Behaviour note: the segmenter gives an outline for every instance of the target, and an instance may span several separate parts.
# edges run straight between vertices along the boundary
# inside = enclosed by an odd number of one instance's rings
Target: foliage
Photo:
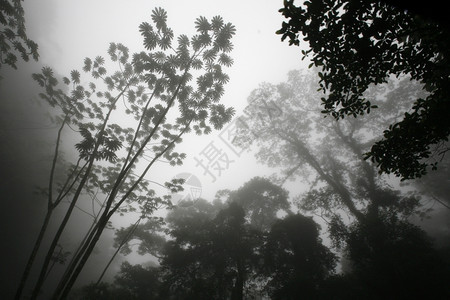
[[[33,74],[33,78],[44,89],[40,96],[59,114],[54,118],[59,128],[53,160],[53,167],[61,162],[59,157],[61,138],[67,129],[77,128],[80,141],[73,146],[79,153],[78,160],[70,170],[66,183],[56,189],[53,185],[53,170],[47,192],[50,212],[64,199],[70,202],[69,207],[47,253],[41,273],[33,293],[35,298],[41,288],[49,261],[78,200],[87,194],[104,199],[93,212],[94,223],[69,264],[55,294],[55,298],[65,298],[92,252],[98,240],[114,214],[121,214],[139,209],[145,218],[162,206],[170,204],[170,194],[159,196],[149,186],[146,176],[151,168],[162,158],[174,166],[181,165],[186,155],[174,151],[175,145],[181,142],[181,136],[194,130],[196,134],[209,134],[213,129],[219,129],[230,120],[234,112],[233,108],[227,108],[219,102],[229,78],[224,69],[232,64],[232,59],[228,56],[232,48],[231,38],[235,33],[234,26],[218,16],[209,21],[201,16],[194,22],[198,33],[191,37],[181,35],[175,39],[173,31],[167,24],[167,13],[159,7],[152,11],[153,26],[145,21],[139,26],[145,50],[131,55],[127,47],[119,43],[111,43],[108,50],[109,61],[100,56],[85,59],[82,71],[72,70],[69,76],[62,78],[63,88],[59,85],[60,80],[49,67],[43,68],[41,73]],[[165,184],[168,190],[175,192],[180,190],[182,182],[176,179]]]
[[[290,213],[290,205],[288,201],[288,192],[284,189],[276,185],[266,178],[254,177],[240,188],[229,195],[228,201],[236,203],[243,207],[251,225],[261,231],[268,231],[277,218],[277,213],[281,211],[285,213]]]
[[[232,202],[229,206],[219,211],[216,216],[200,220],[196,217],[184,215],[179,221],[186,225],[182,227],[176,225],[171,232],[172,240],[167,242],[163,258],[161,263],[165,277],[164,285],[167,295],[173,295],[178,299],[242,299],[246,280],[255,264],[255,250],[259,243],[257,231],[251,229],[245,222],[245,211],[238,205]],[[176,224],[178,220],[173,219]]]
[[[153,299],[160,299],[158,295],[159,287],[160,284],[159,271],[157,267],[148,267],[144,268],[140,265],[132,265],[126,262],[124,262],[119,273],[115,278],[116,291],[121,295],[121,299],[146,299],[150,300]]]
[[[436,23],[426,21],[422,18],[379,1],[362,1],[352,0],[330,1],[305,1],[303,5],[296,6],[292,0],[286,0],[280,12],[289,20],[282,23],[282,27],[277,33],[282,35],[282,40],[288,39],[290,45],[300,45],[300,36],[309,44],[310,49],[302,51],[304,58],[309,57],[312,61],[311,66],[320,67],[319,78],[320,89],[328,94],[322,98],[323,112],[339,119],[349,115],[356,117],[370,112],[376,105],[364,96],[364,92],[373,84],[387,83],[390,75],[400,76],[407,73],[412,79],[421,82],[428,95],[424,97],[417,97],[411,110],[402,110],[403,119],[390,124],[383,134],[383,138],[375,143],[367,155],[379,168],[380,172],[393,173],[405,180],[420,177],[427,173],[427,166],[435,170],[438,160],[449,150],[445,145],[450,132],[450,122],[447,116],[450,106],[448,53],[450,37],[447,28]],[[432,153],[437,146],[437,151]]]
[[[383,214],[375,218],[369,218],[364,222],[351,226],[347,232],[347,255],[351,259],[352,273],[356,275],[360,284],[373,299],[377,299],[391,297],[397,299],[423,298],[444,299],[448,298],[450,291],[447,284],[449,275],[448,266],[440,257],[426,233],[416,226],[397,218],[391,214]]]
[[[165,237],[160,233],[164,231],[162,228],[164,221],[159,217],[150,217],[145,224],[140,224],[136,226],[136,227],[132,225],[126,228],[122,228],[116,231],[115,236],[115,246],[118,247],[126,238],[126,242],[120,250],[124,255],[130,254],[132,250],[133,241],[140,241],[138,248],[138,253],[141,254],[149,253],[157,257],[158,257],[161,250],[165,242]]]
[[[440,163],[440,167],[436,172],[430,173],[423,177],[419,178],[412,182],[412,185],[420,191],[426,197],[430,197],[433,202],[435,201],[450,210],[450,185],[448,184],[448,180],[450,172],[450,157],[446,156]]]
[[[284,207],[287,195],[286,191],[264,178],[255,177],[235,191],[228,191],[227,205],[223,206],[217,199],[213,204],[203,201],[196,206],[202,210],[181,206],[175,208],[167,217],[171,238],[167,243],[161,262],[163,278],[164,297],[178,299],[256,299],[282,286],[288,285],[295,281],[296,285],[309,286],[309,279],[324,278],[334,267],[334,257],[328,249],[322,245],[318,236],[319,227],[312,219],[298,215],[291,215],[280,221],[274,214],[264,226],[256,226],[252,214],[256,212],[268,210],[268,204]],[[291,266],[292,262],[309,262],[305,264]],[[300,272],[306,276],[299,276]]]
[[[344,254],[351,264],[351,268],[340,274],[334,274],[337,258],[322,242],[320,235],[320,226],[310,217],[292,213],[281,219],[276,219],[266,231],[253,225],[248,211],[234,201],[233,195],[243,190],[252,190],[247,195],[267,196],[267,200],[253,201],[252,210],[263,209],[267,202],[274,198],[264,192],[268,188],[259,182],[271,182],[256,176],[236,191],[229,191],[226,205],[217,199],[212,203],[202,199],[194,202],[182,201],[170,211],[165,220],[168,227],[168,240],[161,252],[160,267],[145,268],[124,263],[112,286],[98,285],[99,296],[108,294],[113,299],[186,299],[326,299],[386,299],[392,296],[396,299],[410,299],[418,295],[422,298],[430,296],[434,299],[445,299],[447,292],[448,268],[440,258],[426,234],[417,227],[398,217],[398,209],[381,210],[376,214],[367,213],[364,219],[349,225],[335,223],[334,227],[346,244]],[[269,190],[283,190],[272,183]],[[138,236],[145,245],[147,236]],[[90,293],[97,291],[91,287]]]
[[[0,0],[0,22],[1,26],[0,35],[0,67],[5,64],[17,70],[17,54],[25,61],[28,61],[30,57],[37,61],[39,56],[38,51],[38,45],[32,40],[28,38],[26,33],[24,11],[21,2],[24,0]]]
[[[374,87],[367,92],[366,96],[379,102],[380,107],[377,112],[357,119],[346,119],[339,121],[321,116],[318,100],[319,95],[312,71],[306,72],[293,71],[288,74],[288,81],[276,85],[267,83],[262,84],[250,94],[245,118],[239,124],[240,129],[236,141],[246,147],[253,145],[257,148],[256,156],[259,161],[271,167],[281,168],[279,179],[282,184],[288,179],[301,179],[308,189],[305,193],[297,198],[300,209],[314,213],[329,222],[343,211],[350,213],[352,219],[362,220],[371,208],[376,211],[383,209],[397,209],[397,212],[406,216],[414,212],[419,200],[411,195],[406,195],[391,190],[381,176],[377,176],[374,166],[363,158],[363,154],[372,142],[380,133],[380,128],[398,117],[398,113],[391,108],[397,106],[405,107],[409,104],[407,100],[403,102],[397,101],[399,94],[413,98],[418,87],[407,79],[399,82],[390,81],[389,85]]]
[[[94,284],[93,283],[83,287],[72,294],[70,299],[91,300],[122,300],[152,300],[161,299],[158,294],[160,285],[159,270],[157,267],[144,267],[140,264],[132,265],[125,261],[121,266],[119,273],[115,277],[113,284],[104,283]]]
[[[273,225],[267,240],[264,253],[265,257],[264,265],[270,279],[266,287],[268,289],[272,299],[298,299],[300,294],[301,296],[310,299],[316,299],[320,292],[321,287],[325,279],[333,272],[336,262],[336,257],[332,254],[330,250],[323,245],[319,237],[319,226],[310,218],[298,214],[287,216],[284,220],[279,220]]]

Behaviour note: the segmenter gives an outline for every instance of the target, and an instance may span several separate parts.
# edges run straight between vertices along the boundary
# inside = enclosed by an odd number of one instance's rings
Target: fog
[[[54,194],[63,187],[71,164],[76,165],[81,152],[82,129],[87,123],[101,124],[98,118],[86,118],[63,128],[56,167],[52,170],[56,141],[64,116],[61,109],[49,105],[39,94],[46,92],[31,75],[51,66],[63,93],[69,94],[78,85],[88,87],[92,77],[82,72],[86,57],[104,56],[105,68],[125,72],[107,59],[110,42],[123,43],[131,54],[145,50],[139,28],[142,22],[152,23],[152,10],[161,6],[167,13],[167,25],[173,29],[174,36],[195,34],[195,20],[202,15],[209,20],[218,15],[235,27],[237,33],[231,37],[233,66],[221,65],[230,80],[224,84],[220,103],[234,108],[234,115],[208,134],[196,135],[194,129],[183,136],[173,151],[187,155],[178,165],[176,156],[160,156],[148,146],[118,188],[114,205],[141,174],[146,174],[129,198],[112,216],[94,245],[92,252],[73,285],[69,299],[137,299],[143,295],[149,299],[278,299],[302,292],[304,297],[330,297],[367,296],[371,291],[353,277],[361,270],[371,270],[375,284],[386,284],[393,272],[383,270],[394,263],[411,273],[424,268],[423,275],[402,278],[399,288],[422,281],[439,291],[442,281],[448,278],[450,219],[448,185],[449,159],[444,157],[437,171],[416,180],[401,181],[393,175],[378,174],[376,168],[360,157],[393,121],[402,118],[403,110],[411,111],[412,101],[396,101],[400,92],[412,99],[422,96],[421,86],[407,78],[394,78],[384,85],[371,87],[366,94],[380,107],[367,116],[337,123],[321,114],[317,69],[308,67],[309,61],[301,59],[301,52],[308,45],[288,46],[276,33],[284,19],[278,11],[283,4],[276,1],[133,1],[72,1],[41,0],[24,2],[27,36],[39,44],[39,61],[19,62],[17,71],[2,64],[0,86],[1,190],[3,207],[0,217],[3,262],[0,297],[13,300],[28,259],[48,209],[48,187],[52,172]],[[116,177],[128,152],[126,146],[116,149],[117,160],[106,158],[108,144],[102,144],[105,156],[93,161],[93,174],[89,179],[59,240],[37,299],[49,299],[86,234],[99,219]],[[22,294],[24,300],[31,296],[46,254],[75,193],[76,185],[55,209]],[[141,126],[137,119],[125,112],[138,102],[125,102],[127,96],[115,106],[111,121],[123,128]],[[369,253],[370,243],[379,243],[380,236],[388,241],[382,246],[393,251],[392,258],[383,260],[377,272],[363,264],[365,254],[374,266],[381,259],[378,253]],[[184,113],[181,106],[160,119],[170,138],[186,124],[178,120]],[[386,200],[377,206],[381,217],[363,222],[359,215],[370,215],[374,205],[372,199]],[[123,137],[122,144],[130,146],[126,130],[114,136],[112,128],[106,136],[111,139]],[[81,72],[79,84],[70,72],[75,68]],[[184,179],[184,191],[179,190],[175,179]],[[112,257],[101,283],[97,281]],[[407,260],[419,261],[412,266],[405,266]],[[97,87],[107,91],[105,81]],[[79,159],[88,166],[90,158]],[[158,132],[154,144],[162,141]],[[63,85],[65,76],[72,83]],[[151,131],[150,120],[144,128]],[[322,291],[316,295],[319,284]]]

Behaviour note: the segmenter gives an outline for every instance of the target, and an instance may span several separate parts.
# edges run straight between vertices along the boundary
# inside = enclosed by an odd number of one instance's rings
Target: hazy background
[[[0,234],[3,239],[1,254],[5,259],[2,265],[2,283],[0,287],[0,295],[6,299],[12,297],[46,211],[46,200],[38,197],[34,193],[36,186],[46,186],[56,127],[49,122],[47,115],[50,111],[46,103],[41,102],[37,96],[40,90],[36,82],[31,79],[31,74],[38,71],[44,66],[51,66],[57,75],[66,76],[74,69],[81,70],[85,57],[107,56],[107,49],[110,42],[122,43],[129,48],[131,53],[143,50],[142,40],[138,30],[139,23],[146,21],[150,22],[151,11],[156,7],[163,7],[168,12],[168,24],[174,31],[174,35],[194,33],[194,20],[200,16],[211,17],[219,15],[236,26],[237,33],[233,40],[234,48],[232,55],[235,64],[227,71],[231,81],[226,85],[222,102],[237,109],[235,117],[239,117],[247,104],[247,96],[262,82],[283,82],[289,70],[305,67],[301,62],[300,49],[281,42],[275,31],[279,29],[283,18],[277,11],[282,5],[282,1],[261,0],[239,1],[178,1],[174,0],[154,1],[137,0],[125,1],[112,0],[82,1],[35,0],[23,2],[28,37],[38,43],[40,58],[38,62],[19,63],[19,70],[12,70],[5,65],[1,71],[4,79],[0,84],[1,107],[0,136],[2,140],[0,150],[2,167],[0,190],[4,207],[1,212]],[[220,137],[221,131],[214,131],[210,135],[198,137],[193,134],[187,135],[177,151],[184,151],[188,155],[182,167],[171,167],[161,164],[148,175],[147,179],[162,183],[182,173],[190,173],[198,178],[201,186],[201,197],[211,200],[218,189],[236,189],[254,176],[270,175],[273,171],[257,164],[251,153],[244,152],[239,155],[230,150]],[[226,169],[214,173],[215,180],[197,164],[195,157],[201,158],[200,152],[211,142],[229,157],[230,163]],[[83,284],[89,281],[89,271],[97,277],[100,270],[99,265],[104,266],[113,250],[111,241],[112,231],[107,231],[99,248],[105,253],[93,257],[79,283]],[[86,229],[84,225],[89,223],[89,218],[79,211],[62,242],[70,246],[76,244],[78,235]],[[134,218],[115,218],[116,226],[124,226],[134,222]],[[53,224],[57,223],[62,214],[57,212]]]
[[[107,56],[107,49],[110,42],[122,43],[130,49],[130,53],[141,51],[143,47],[138,27],[141,22],[150,22],[151,11],[156,7],[163,7],[168,12],[168,24],[174,31],[175,35],[194,33],[194,20],[201,15],[209,19],[220,14],[225,21],[235,25],[237,32],[233,40],[234,49],[231,54],[235,63],[227,72],[230,77],[222,101],[226,106],[233,106],[236,110],[235,118],[240,116],[247,105],[247,96],[262,82],[278,83],[286,80],[288,71],[307,67],[308,62],[301,61],[301,48],[282,43],[279,36],[275,34],[284,19],[277,10],[283,5],[282,1],[264,0],[218,1],[196,0],[192,1],[168,0],[161,1],[125,0],[78,0],[29,0],[24,2],[26,24],[28,36],[39,44],[40,62],[20,63],[17,72],[4,67],[1,71],[4,78],[0,83],[0,163],[0,193],[3,206],[0,215],[1,254],[2,258],[0,296],[9,299],[13,294],[46,211],[46,201],[33,193],[37,185],[45,186],[48,178],[48,171],[56,129],[48,120],[49,107],[36,96],[41,91],[30,75],[45,66],[51,66],[58,75],[66,76],[74,69],[82,70],[84,57]],[[198,137],[193,134],[184,137],[177,151],[186,153],[187,157],[181,167],[170,167],[161,163],[145,178],[161,183],[183,173],[190,173],[198,178],[202,197],[210,201],[218,189],[236,189],[253,177],[273,174],[274,170],[257,164],[252,152],[234,153],[221,138],[226,137],[226,131],[213,131],[210,135]],[[77,284],[84,284],[97,277],[114,250],[111,241],[113,230],[105,231],[103,239],[99,244],[97,254],[92,257]],[[229,157],[230,165],[220,173],[214,172],[215,180],[197,164],[196,158],[201,159],[201,153],[211,142]],[[83,212],[78,212],[62,242],[68,246],[74,246],[80,233],[84,231],[90,219]],[[425,228],[448,240],[450,224],[447,212],[438,208],[435,220],[427,222]],[[135,221],[135,217],[114,218],[115,226],[126,226]],[[291,196],[297,194],[302,187],[300,182],[288,185]],[[106,277],[110,279],[120,262],[119,258]],[[129,263],[144,262],[146,258],[128,258]],[[57,213],[52,224],[57,224],[61,212]],[[155,189],[165,193],[163,189],[155,185]]]

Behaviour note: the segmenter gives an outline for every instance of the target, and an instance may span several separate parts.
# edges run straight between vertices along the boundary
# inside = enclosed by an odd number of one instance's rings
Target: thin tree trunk
[[[32,251],[30,256],[28,260],[23,274],[18,288],[14,299],[19,300],[23,291],[24,287],[29,275],[32,266],[37,254],[48,226],[53,210],[53,209],[47,211],[44,221],[42,225],[37,239],[35,243]]]
[[[100,146],[100,140],[104,132],[110,116],[114,108],[116,103],[129,86],[128,84],[122,91],[115,99],[110,108],[107,114],[100,130],[98,134],[98,138],[96,142],[86,170],[84,174],[66,213],[63,220],[60,225],[57,232],[54,237],[51,245],[48,251],[43,264],[39,277],[32,294],[31,300],[35,300],[43,284],[46,272],[50,263],[51,257],[62,234],[71,216],[72,212],[81,193],[87,181],[89,175],[93,166],[98,149]]]
[[[67,113],[57,133],[56,142],[50,173],[48,191],[47,212],[42,225],[38,236],[26,265],[25,269],[15,296],[16,300],[20,299],[22,293],[31,270],[31,268],[37,255],[37,253],[41,245],[51,217],[56,204],[52,202],[53,194],[53,181],[58,157],[62,131],[66,124],[69,118],[69,113]],[[69,181],[69,177],[66,183]]]
[[[61,279],[60,286],[64,288],[62,290],[58,289],[54,294],[53,299],[65,299],[70,291],[78,276],[91,254],[103,231],[112,215],[128,197],[141,181],[155,161],[164,154],[185,131],[189,127],[191,120],[178,136],[159,154],[155,156],[151,163],[146,168],[140,177],[116,205],[111,209],[114,200],[122,184],[135,162],[144,150],[145,147],[159,128],[175,100],[182,85],[189,68],[186,69],[179,83],[167,105],[164,111],[145,140],[142,142],[141,146],[133,156],[126,167],[125,163],[116,180],[109,197],[103,214],[98,223],[95,230],[96,231],[86,246],[77,258],[73,267],[71,268],[74,270],[69,270],[70,278],[66,277]],[[130,147],[129,152],[133,151]]]
[[[111,258],[105,267],[102,273],[98,279],[95,285],[96,286],[98,286],[102,280],[107,270],[119,252],[122,247],[127,243],[135,231],[137,227],[142,219],[142,217],[140,217],[135,223],[130,231],[124,238],[119,245]]]
[[[57,291],[52,299],[65,299],[70,291],[78,276],[91,254],[93,249],[94,248],[108,221],[115,212],[142,180],[150,168],[154,163],[160,157],[177,141],[186,130],[189,126],[191,121],[190,121],[186,126],[180,133],[164,150],[154,157],[152,161],[148,165],[139,178],[117,204],[109,211],[113,201],[117,193],[118,186],[117,182],[113,190],[114,190],[111,194],[109,201],[108,199],[109,206],[106,207],[104,213],[100,219],[97,227],[97,231],[90,242],[90,243],[85,249],[84,255],[80,259],[79,263],[72,273],[71,277],[70,277],[65,285],[64,290],[61,291],[61,295],[59,298],[60,291]],[[140,150],[142,150],[146,143],[143,143]],[[165,117],[165,113],[161,118],[161,122],[164,117]],[[136,159],[136,155],[131,161],[132,162]],[[168,108],[172,105],[169,103]],[[66,281],[66,278],[61,280]],[[137,156],[140,152],[138,150]]]

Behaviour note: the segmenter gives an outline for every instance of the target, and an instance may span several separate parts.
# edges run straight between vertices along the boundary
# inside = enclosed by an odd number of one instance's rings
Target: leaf
[[[85,72],[89,72],[91,69],[92,65],[92,61],[91,59],[86,57],[84,61],[83,71]]]
[[[222,27],[224,23],[223,18],[220,16],[216,16],[212,18],[211,22],[211,26],[214,31],[214,32],[218,32]]]
[[[179,36],[178,39],[179,46],[184,47],[182,48],[189,47],[190,44],[189,39],[186,35],[183,34]]]
[[[72,80],[75,84],[79,84],[80,82],[80,75],[79,71],[75,70],[72,70],[70,74],[71,74],[71,78]]]
[[[219,63],[228,67],[231,67],[233,63],[233,59],[229,56],[224,53],[222,53],[219,57]]]
[[[197,30],[198,31],[203,33],[208,31],[209,29],[210,31],[211,26],[206,18],[202,16],[198,17],[195,22],[195,27]]]
[[[95,58],[95,62],[99,65],[103,65],[105,61],[103,57],[102,56],[98,56]]]
[[[158,30],[165,30],[166,28],[167,14],[165,10],[160,7],[153,9],[151,17],[156,26]]]

